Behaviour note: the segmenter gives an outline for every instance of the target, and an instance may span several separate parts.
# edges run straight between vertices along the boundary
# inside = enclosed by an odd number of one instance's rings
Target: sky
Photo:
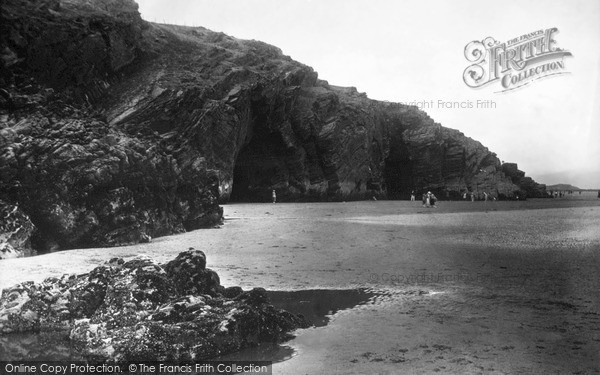
[[[281,48],[284,54],[315,69],[321,78],[334,85],[353,86],[373,99],[418,104],[437,122],[447,127],[457,129],[488,147],[502,161],[518,163],[520,169],[538,182],[547,184],[568,183],[584,188],[600,188],[600,0],[507,0],[503,1],[445,0],[403,1],[387,0],[138,0],[141,16],[148,21],[193,26],[201,26],[239,38],[260,40]],[[572,56],[564,58],[563,74],[543,78],[517,89],[503,92],[499,81],[477,89],[466,86],[462,74],[471,63],[465,57],[465,45],[491,37],[502,43],[536,31],[558,28],[553,35],[554,46],[570,52]]]

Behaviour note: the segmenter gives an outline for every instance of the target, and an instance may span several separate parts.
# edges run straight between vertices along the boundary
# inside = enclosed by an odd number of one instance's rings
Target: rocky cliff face
[[[504,163],[501,170],[505,173],[506,176],[510,178],[512,182],[520,187],[520,191],[515,193],[519,198],[536,197],[548,197],[546,190],[546,185],[537,183],[531,178],[525,176],[525,172],[518,169],[518,165],[515,163]]]
[[[0,200],[0,259],[4,259],[13,258],[30,255],[34,253],[32,249],[30,239],[35,227],[27,215],[22,212],[17,206],[8,204]]]
[[[444,128],[415,107],[374,101],[352,88],[335,87],[320,79],[314,70],[283,55],[278,48],[259,42],[234,39],[205,29],[153,24],[141,20],[134,1],[96,0],[79,1],[61,0],[28,1],[7,0],[2,3],[1,41],[0,156],[0,199],[19,206],[35,226],[34,248],[48,249],[133,243],[166,234],[213,225],[221,219],[218,201],[268,201],[274,188],[280,200],[334,200],[378,197],[405,198],[412,191],[432,190],[442,197],[457,197],[466,190],[506,197],[514,196],[522,187],[503,172],[498,158],[485,147],[455,130]]]

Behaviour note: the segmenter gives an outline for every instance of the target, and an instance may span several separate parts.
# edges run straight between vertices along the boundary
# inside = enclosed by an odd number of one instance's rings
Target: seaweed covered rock
[[[175,283],[177,290],[180,294],[206,294],[213,295],[220,294],[225,290],[220,284],[220,280],[218,274],[210,269],[206,269],[206,258],[203,252],[190,249],[189,251],[181,253],[173,260],[167,263],[164,267],[168,275]]]
[[[0,334],[4,336],[26,332],[67,331],[83,357],[99,361],[138,360],[196,360],[209,358],[238,350],[262,342],[277,342],[287,338],[292,330],[307,326],[303,318],[269,305],[264,289],[259,288],[246,292],[236,290],[234,299],[224,296],[225,289],[219,284],[216,272],[205,268],[206,258],[203,252],[190,249],[165,265],[160,265],[148,258],[138,257],[128,261],[119,258],[113,259],[83,275],[65,275],[59,278],[49,278],[41,283],[27,282],[5,289],[0,299]]]

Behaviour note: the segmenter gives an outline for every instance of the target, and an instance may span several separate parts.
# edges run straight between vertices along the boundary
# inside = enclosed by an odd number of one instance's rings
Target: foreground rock
[[[147,258],[136,258],[127,262],[122,259],[114,259],[84,275],[65,275],[60,278],[49,278],[41,283],[26,282],[4,290],[0,299],[0,333],[4,335],[26,332],[69,331],[71,339],[85,358],[103,361],[136,360],[200,360],[232,352],[263,342],[279,342],[289,337],[290,331],[307,325],[303,318],[275,308],[268,303],[265,290],[258,287],[246,293],[239,288],[225,288],[220,285],[218,274],[205,267],[206,259],[203,252],[190,249],[166,264],[160,265]]]

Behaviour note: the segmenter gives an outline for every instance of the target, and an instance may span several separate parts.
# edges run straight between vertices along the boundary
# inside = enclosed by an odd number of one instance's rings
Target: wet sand
[[[159,260],[169,260],[180,251],[191,246],[206,252],[209,267],[219,272],[223,285],[258,286],[273,290],[342,289],[366,288],[375,294],[368,303],[334,313],[327,325],[298,331],[296,338],[287,343],[294,351],[291,359],[273,365],[273,374],[362,373],[394,374],[399,373],[600,373],[600,199],[574,196],[570,199],[529,200],[525,202],[439,202],[439,208],[423,208],[419,202],[394,201],[288,204],[225,204],[225,224],[219,229],[203,230],[155,239],[153,243],[119,248],[70,250],[26,259],[0,261],[0,288],[27,280],[39,280],[57,274],[86,272],[101,262],[116,256],[125,257],[146,254]]]

